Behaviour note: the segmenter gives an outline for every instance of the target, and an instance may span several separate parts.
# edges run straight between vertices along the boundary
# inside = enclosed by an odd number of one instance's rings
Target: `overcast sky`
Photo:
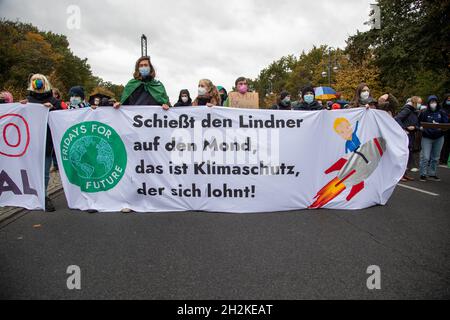
[[[67,35],[72,50],[78,57],[87,58],[95,75],[117,84],[125,84],[131,79],[135,61],[140,55],[140,36],[144,33],[149,39],[149,51],[159,79],[164,83],[172,102],[176,102],[179,90],[187,88],[195,98],[198,79],[209,78],[216,84],[231,89],[236,78],[240,76],[255,78],[261,69],[280,57],[291,54],[299,55],[303,51],[322,44],[344,48],[347,36],[369,29],[363,23],[367,20],[370,9],[369,4],[375,1],[363,0],[220,0],[135,0],[127,1],[109,0],[99,1],[85,0],[41,1],[21,0],[0,0],[0,17],[32,23],[42,30]],[[80,11],[80,29],[68,28],[67,22],[73,22],[72,16],[68,11],[69,5],[76,5]]]

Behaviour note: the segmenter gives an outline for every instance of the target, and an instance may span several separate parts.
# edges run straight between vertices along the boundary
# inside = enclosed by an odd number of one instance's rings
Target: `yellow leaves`
[[[115,94],[111,91],[106,88],[99,86],[97,86],[97,87],[93,89],[92,94],[91,92],[90,96],[97,94],[101,94],[114,98],[115,96]]]
[[[367,84],[371,90],[372,97],[376,98],[382,94],[380,79],[380,72],[373,62],[373,61],[369,54],[362,62],[361,64],[356,64],[343,58],[340,62],[341,68],[336,74],[336,89],[342,93],[342,98],[348,100],[353,99],[356,87],[362,82],[367,83]]]

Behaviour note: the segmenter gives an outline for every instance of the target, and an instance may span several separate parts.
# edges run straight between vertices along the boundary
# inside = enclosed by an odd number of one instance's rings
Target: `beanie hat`
[[[85,97],[84,88],[80,86],[75,86],[70,89],[69,94],[70,97],[75,96],[77,96],[81,97],[84,101]]]
[[[428,97],[427,102],[428,106],[434,99],[434,101],[439,102],[438,97],[434,95],[432,95]]]
[[[303,88],[302,91],[302,96],[304,97],[308,92],[312,92],[315,98],[315,92],[314,88],[310,86],[307,86]]]

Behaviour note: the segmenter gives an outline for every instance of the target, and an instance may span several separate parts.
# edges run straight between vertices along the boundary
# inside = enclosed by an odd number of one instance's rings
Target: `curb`
[[[0,228],[10,223],[10,221],[21,213],[29,210],[25,208],[17,207],[5,207],[0,209]],[[52,173],[51,175],[48,192],[47,193],[49,197],[54,198],[53,196],[59,195],[59,194],[63,189],[62,185],[60,181],[59,173]]]

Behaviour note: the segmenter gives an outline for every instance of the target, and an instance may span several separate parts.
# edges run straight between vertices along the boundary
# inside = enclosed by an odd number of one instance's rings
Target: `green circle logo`
[[[114,129],[107,125],[99,122],[83,122],[69,128],[65,133],[61,141],[61,156],[65,172],[68,179],[71,183],[80,187],[83,192],[93,193],[106,191],[115,187],[122,178],[125,172],[127,161],[127,153],[123,142]]]

